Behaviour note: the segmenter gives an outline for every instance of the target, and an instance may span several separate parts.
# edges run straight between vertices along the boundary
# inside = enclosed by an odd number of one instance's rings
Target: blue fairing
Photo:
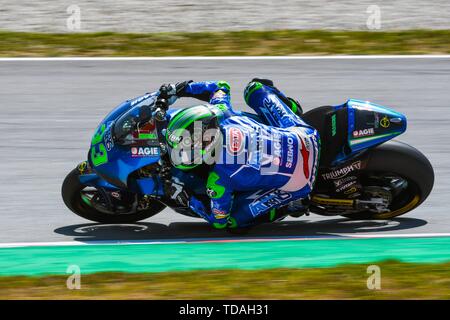
[[[126,145],[115,142],[113,138],[113,133],[114,127],[120,118],[124,116],[138,117],[142,106],[153,105],[157,96],[157,92],[153,93],[147,94],[125,102],[121,104],[106,116],[99,125],[92,140],[91,147],[88,156],[88,160],[95,173],[80,176],[80,181],[86,185],[101,187],[109,190],[121,188],[128,189],[141,194],[146,194],[163,195],[162,183],[151,178],[139,179],[131,181],[129,179],[130,174],[139,169],[155,163],[160,160],[160,150],[159,145],[147,145],[140,147],[133,144]],[[191,184],[198,183],[199,189],[204,189],[204,183],[199,183],[198,178],[194,180],[190,175],[185,175],[181,172],[176,174],[181,180],[185,180]],[[170,109],[168,112],[169,119],[180,110],[175,109]],[[150,150],[150,153],[139,154],[140,150]]]
[[[157,93],[147,94],[125,102],[120,105],[109,114],[105,118],[100,124],[92,141],[88,159],[91,166],[99,176],[105,179],[112,184],[124,188],[128,188],[128,178],[131,173],[141,168],[152,164],[159,161],[160,148],[156,146],[137,146],[132,144],[126,145],[122,145],[114,142],[112,131],[117,119],[124,115],[138,116],[142,106],[150,105],[154,103]],[[146,191],[150,191],[147,186]]]
[[[344,150],[338,155],[333,163],[335,165],[350,158],[357,156],[362,152],[370,148],[390,140],[406,131],[407,125],[406,117],[402,114],[388,108],[367,101],[363,101],[354,99],[350,99],[344,104],[335,107],[335,110],[346,108],[348,116],[348,125],[347,140],[348,150]]]
[[[349,145],[352,151],[355,152],[374,146],[387,141],[401,134],[406,131],[407,125],[406,117],[402,114],[382,106],[373,103],[356,100],[350,100],[347,102],[348,108],[348,116],[349,126],[348,131],[349,141]],[[355,129],[359,129],[356,123],[358,119],[359,113],[373,113],[378,114],[378,121],[374,121],[373,125],[375,134],[373,136],[361,137],[355,137],[353,133]]]

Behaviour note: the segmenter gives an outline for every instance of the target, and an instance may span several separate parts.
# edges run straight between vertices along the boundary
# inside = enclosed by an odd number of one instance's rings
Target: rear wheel
[[[108,192],[84,185],[80,182],[79,178],[80,172],[77,167],[66,176],[62,186],[62,197],[65,204],[72,212],[86,219],[97,222],[104,223],[131,223],[146,219],[158,213],[164,209],[165,205],[156,200],[144,197],[139,199],[134,194],[121,192]],[[111,202],[113,202],[115,210],[111,210]]]
[[[428,196],[433,188],[434,180],[434,171],[429,161],[421,152],[405,143],[397,141],[393,141],[371,150],[366,167],[363,172],[361,180],[363,185],[364,195],[365,199],[378,199],[380,203],[360,212],[354,212],[342,215],[348,218],[355,219],[390,219],[399,216],[408,212],[419,206]]]

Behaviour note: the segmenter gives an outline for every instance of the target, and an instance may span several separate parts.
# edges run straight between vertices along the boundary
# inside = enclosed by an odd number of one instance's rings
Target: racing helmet
[[[174,114],[171,118],[166,129],[165,138],[169,153],[169,156],[173,166],[182,170],[189,170],[194,168],[203,163],[212,164],[216,155],[216,148],[222,145],[222,137],[219,128],[219,120],[223,115],[222,111],[217,107],[205,104],[192,106],[181,110]]]

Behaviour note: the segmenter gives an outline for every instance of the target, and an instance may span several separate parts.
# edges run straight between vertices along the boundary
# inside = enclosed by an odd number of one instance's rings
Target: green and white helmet
[[[219,118],[223,117],[222,111],[213,105],[204,104],[192,106],[181,110],[173,115],[168,124],[165,136],[170,158],[173,165],[177,168],[183,170],[189,170],[194,168],[203,163],[212,164],[214,160],[216,147],[222,145],[222,139],[219,128]]]

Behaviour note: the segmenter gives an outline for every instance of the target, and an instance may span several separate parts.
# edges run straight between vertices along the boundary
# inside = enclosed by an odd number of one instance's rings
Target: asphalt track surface
[[[146,240],[227,237],[226,232],[213,230],[201,220],[182,216],[168,209],[145,221],[131,225],[112,226],[94,224],[75,215],[65,208],[60,195],[61,184],[66,174],[80,161],[85,159],[91,137],[99,121],[115,106],[124,100],[158,88],[163,83],[189,79],[200,80],[224,79],[230,82],[235,109],[246,109],[242,95],[245,84],[254,76],[265,76],[273,79],[278,87],[291,96],[298,97],[306,110],[319,106],[340,104],[351,98],[367,100],[394,108],[408,116],[408,131],[399,139],[415,146],[427,156],[434,166],[436,177],[434,190],[426,202],[417,209],[393,221],[351,221],[338,217],[326,218],[314,215],[256,227],[248,237],[320,237],[353,235],[426,234],[450,232],[450,166],[449,162],[450,150],[450,58],[423,59],[417,58],[402,59],[382,58],[383,59],[267,60],[82,61],[0,61],[0,243],[87,240]],[[186,106],[194,102],[187,99],[177,101],[176,107]]]

